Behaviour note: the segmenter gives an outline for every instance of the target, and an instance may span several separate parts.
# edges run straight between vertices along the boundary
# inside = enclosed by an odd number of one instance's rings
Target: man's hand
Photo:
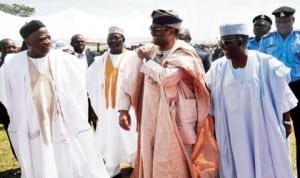
[[[286,138],[288,138],[288,137],[292,132],[292,122],[290,117],[290,113],[288,112],[287,112],[283,114],[283,122],[286,132]]]
[[[288,138],[288,137],[292,132],[292,125],[290,124],[285,124],[284,122],[284,126],[286,131],[286,138]]]
[[[142,46],[138,48],[137,53],[138,57],[143,60],[144,58],[147,59],[151,59],[153,54],[154,54],[154,46],[151,47],[147,46]]]
[[[124,110],[120,110],[122,111],[118,111],[120,112],[119,119],[119,123],[120,127],[121,127],[125,130],[129,131],[130,129],[131,123],[131,119],[129,114],[128,111]]]

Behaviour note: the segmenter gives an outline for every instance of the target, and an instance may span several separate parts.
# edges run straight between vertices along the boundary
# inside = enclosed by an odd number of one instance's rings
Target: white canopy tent
[[[27,18],[21,17],[16,16],[5,13],[1,11],[0,12],[0,20],[1,24],[0,31],[0,39],[6,38],[10,38],[17,41],[22,41],[22,39],[19,33],[19,30],[21,26],[25,24]]]
[[[150,41],[150,33],[148,29],[150,23],[149,19],[145,19],[142,15],[137,12],[131,12],[127,14],[122,15],[118,18],[101,17],[84,12],[77,9],[68,9],[52,14],[46,16],[20,17],[8,14],[0,11],[0,21],[2,22],[2,26],[0,34],[0,38],[10,38],[17,41],[22,41],[19,31],[20,27],[27,22],[34,19],[42,21],[47,27],[51,35],[53,40],[63,40],[69,42],[71,37],[75,34],[81,34],[86,37],[87,41],[94,42],[106,42],[107,32],[108,34],[108,28],[113,25],[116,25],[124,29],[125,33],[125,37],[127,42],[135,42]]]
[[[102,25],[108,23],[110,19],[107,19],[95,16],[76,9],[67,9],[67,10],[59,12],[45,16],[37,17],[30,17],[30,19],[37,19],[42,21],[47,27],[53,39],[65,39],[63,40],[69,39],[75,34],[81,34],[88,39],[98,40],[103,38],[103,34],[105,34],[105,30],[106,25]]]

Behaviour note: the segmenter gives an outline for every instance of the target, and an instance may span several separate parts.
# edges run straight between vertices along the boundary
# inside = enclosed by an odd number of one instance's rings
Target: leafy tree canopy
[[[26,6],[22,4],[17,4],[15,3],[11,5],[7,4],[0,3],[0,11],[4,11],[3,12],[18,16],[24,17],[28,17],[34,14],[35,12],[35,8],[34,8],[27,6]]]

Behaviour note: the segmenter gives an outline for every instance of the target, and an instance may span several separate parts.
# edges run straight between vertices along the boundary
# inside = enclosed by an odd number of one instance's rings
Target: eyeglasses
[[[156,27],[150,26],[149,28],[151,32],[152,33],[159,34],[168,30],[170,28],[164,27]]]
[[[221,39],[220,44],[222,46],[226,47],[230,47],[234,45],[236,40],[238,40],[236,38],[233,38],[229,39]]]
[[[111,33],[113,34],[109,34],[107,38],[107,40],[111,40],[109,41],[113,40],[118,41],[119,40],[123,40],[123,36],[119,34]]]

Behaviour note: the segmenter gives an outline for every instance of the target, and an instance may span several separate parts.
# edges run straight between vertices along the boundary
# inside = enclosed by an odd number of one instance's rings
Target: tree
[[[15,3],[11,5],[7,4],[0,3],[0,11],[2,11],[10,14],[19,16],[24,17],[28,17],[34,14],[35,12],[35,8],[34,8],[27,6],[26,6],[22,4],[17,4]]]

